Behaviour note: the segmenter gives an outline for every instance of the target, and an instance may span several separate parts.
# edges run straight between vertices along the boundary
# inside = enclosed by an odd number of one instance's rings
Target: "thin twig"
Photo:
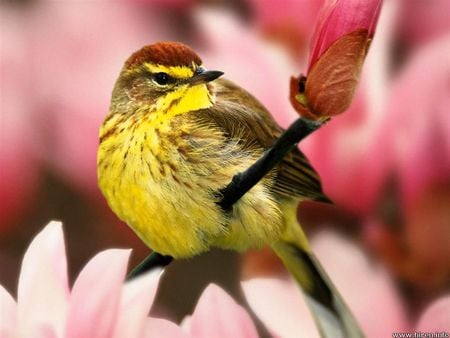
[[[322,122],[309,120],[304,118],[300,118],[295,121],[257,161],[245,171],[234,175],[231,182],[224,188],[220,192],[222,196],[222,200],[218,203],[224,210],[228,210],[247,192],[278,164],[282,161],[286,154],[294,148],[298,142],[310,134],[321,126]]]
[[[247,192],[278,164],[281,162],[285,155],[293,149],[297,143],[319,128],[325,121],[312,121],[304,118],[300,118],[295,121],[257,161],[245,171],[241,173],[237,173],[229,184],[219,192],[222,198],[218,203],[224,210],[228,210]],[[148,256],[137,266],[132,271],[127,277],[127,280],[134,278],[156,267],[163,267],[169,264],[173,259],[171,256],[164,256],[156,252],[153,252]]]
[[[134,268],[128,275],[126,279],[127,281],[139,276],[140,275],[157,267],[164,267],[168,265],[174,259],[171,257],[162,255],[156,252],[153,252],[149,255]]]

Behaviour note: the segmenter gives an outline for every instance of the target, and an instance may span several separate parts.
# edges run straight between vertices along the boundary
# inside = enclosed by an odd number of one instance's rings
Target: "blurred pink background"
[[[133,248],[132,266],[149,252],[133,233],[110,212],[96,185],[96,154],[99,127],[108,110],[112,87],[126,57],[143,45],[162,40],[177,40],[191,45],[201,56],[207,68],[225,71],[225,76],[247,89],[265,104],[282,126],[287,127],[297,116],[288,101],[289,77],[306,71],[309,43],[322,0],[170,0],[74,1],[10,0],[0,2],[0,282],[15,295],[20,263],[25,249],[33,237],[50,220],[61,220],[64,225],[72,281],[87,260],[101,249],[112,247]],[[331,275],[369,276],[374,270],[383,272],[383,282],[390,286],[372,290],[368,282],[365,292],[374,294],[381,305],[397,306],[402,314],[392,327],[412,327],[429,305],[450,292],[450,2],[446,0],[386,0],[355,99],[350,109],[304,141],[301,147],[321,175],[325,191],[335,202],[333,206],[309,203],[299,206],[299,218],[312,239],[318,234],[318,255]],[[239,298],[239,280],[260,276],[284,277],[284,271],[271,253],[264,250],[247,253],[243,258],[220,250],[190,261],[172,263],[163,280],[154,312],[178,320],[192,309],[197,297],[208,282],[215,281]],[[356,247],[371,268],[348,272],[333,268],[333,251],[321,244],[320,235],[330,230],[339,238],[330,241],[347,241]],[[342,285],[344,295],[353,292],[347,282]]]

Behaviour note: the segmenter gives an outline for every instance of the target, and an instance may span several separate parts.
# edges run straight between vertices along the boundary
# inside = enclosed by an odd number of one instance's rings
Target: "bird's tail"
[[[282,240],[273,244],[272,247],[302,289],[308,305],[318,327],[320,333],[322,337],[339,337],[348,338],[365,337],[353,315],[343,300],[341,296],[311,251],[306,237],[297,221],[296,212],[296,205],[285,205],[283,212],[286,228]]]

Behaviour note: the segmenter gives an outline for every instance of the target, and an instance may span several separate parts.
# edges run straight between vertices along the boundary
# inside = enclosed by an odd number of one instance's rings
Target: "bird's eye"
[[[159,85],[163,86],[168,84],[172,79],[168,74],[163,72],[158,72],[160,73],[155,73],[153,76],[154,81]]]

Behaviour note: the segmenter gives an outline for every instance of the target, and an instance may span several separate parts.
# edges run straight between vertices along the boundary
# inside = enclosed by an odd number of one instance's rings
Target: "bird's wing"
[[[255,147],[268,149],[280,135],[283,131],[262,104],[250,94],[230,81],[223,79],[219,79],[210,84],[212,90],[216,96],[216,101],[213,107],[195,113],[196,117],[207,123],[212,123],[218,126],[233,139],[238,139],[244,147]],[[322,191],[320,178],[303,153],[296,148],[288,154],[278,166],[275,184],[273,188],[274,192],[285,197],[296,197],[322,201],[329,201]]]

